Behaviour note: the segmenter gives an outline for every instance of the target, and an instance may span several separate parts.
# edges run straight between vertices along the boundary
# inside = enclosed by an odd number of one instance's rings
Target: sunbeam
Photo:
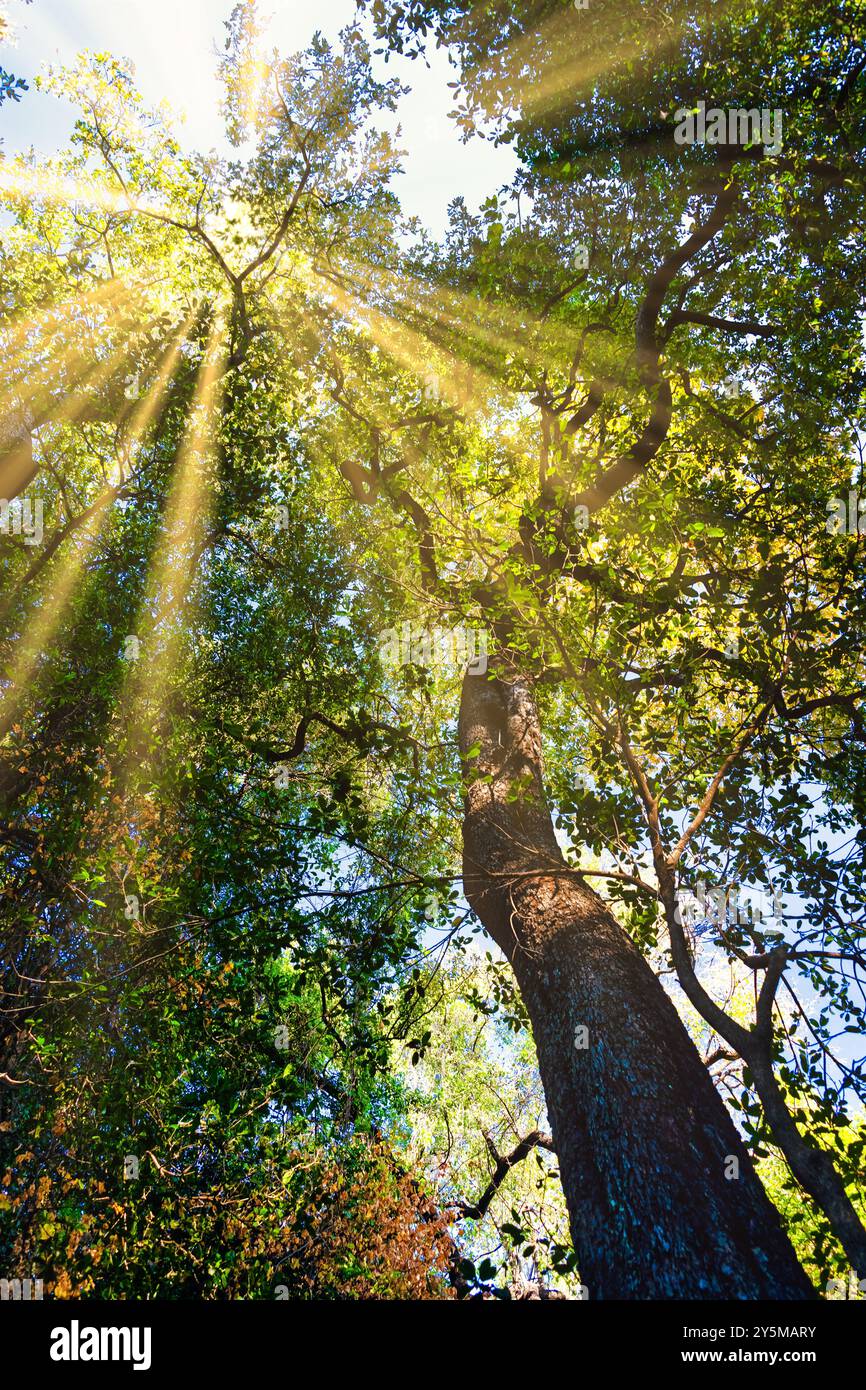
[[[124,639],[124,654],[130,662],[127,696],[129,743],[122,784],[126,787],[150,734],[156,732],[165,711],[171,680],[180,652],[182,614],[194,585],[211,515],[214,454],[227,351],[226,320],[221,312],[214,319],[200,364],[183,439],[179,448],[164,512],[160,538],[154,551],[139,612],[138,630]]]
[[[84,418],[101,418],[106,412],[117,414],[117,406],[99,406],[98,395],[114,381],[135,350],[136,344],[125,334],[114,349],[94,364],[77,346],[69,345],[55,349],[41,367],[41,376],[35,381],[11,382],[0,398],[0,407],[7,416],[7,427],[18,425],[10,431],[10,444],[26,434],[37,434],[43,426],[77,422]],[[4,463],[0,446],[0,469]]]
[[[127,298],[132,289],[128,283],[117,278],[110,278],[88,289],[82,289],[74,296],[61,301],[49,303],[29,316],[0,320],[0,363],[8,362],[11,354],[20,350],[26,343],[31,334],[43,336],[56,331],[72,318],[74,312],[80,312],[90,306],[109,304],[121,297]]]
[[[0,348],[0,361],[5,371],[6,381],[0,399],[1,403],[13,396],[20,397],[24,388],[34,399],[56,369],[79,364],[88,365],[85,354],[86,340],[90,340],[90,350],[93,354],[99,349],[101,334],[122,323],[128,311],[130,292],[115,281],[111,296],[106,295],[99,305],[70,303],[58,322],[47,310],[43,322],[38,315],[26,325],[21,325],[15,336]]]
[[[0,166],[0,194],[23,198],[29,203],[42,201],[67,206],[79,205],[115,213],[159,213],[163,211],[157,203],[146,197],[134,197],[120,190],[113,190],[100,183],[53,172],[49,168],[37,169],[17,161],[4,161]]]
[[[118,463],[117,474],[73,523],[59,529],[47,545],[56,549],[73,536],[75,542],[49,576],[50,590],[36,611],[26,617],[8,678],[8,684],[0,699],[0,737],[4,736],[15,719],[19,718],[41,658],[48,651],[67,612],[107,518],[112,503],[121,494],[125,481],[122,463]],[[182,343],[195,316],[191,314],[175,333],[154,380],[131,414],[124,440],[124,449],[128,456],[144,440],[151,425],[160,412],[179,361]],[[43,567],[48,557],[44,555],[35,563]]]
[[[308,270],[301,265],[300,272],[315,296],[331,300],[342,314],[361,328],[373,342],[400,366],[418,377],[428,398],[480,416],[489,409],[490,399],[502,397],[502,386],[486,372],[468,363],[382,310],[366,303],[359,297],[313,267]]]
[[[595,86],[619,67],[638,62],[645,57],[649,36],[647,30],[652,24],[652,46],[655,57],[677,46],[693,18],[674,19],[657,11],[643,21],[639,37],[626,40],[623,36],[620,19],[615,12],[607,17],[607,33],[601,27],[605,19],[593,15],[589,7],[568,6],[538,27],[533,26],[513,40],[499,59],[497,69],[520,70],[523,75],[515,84],[514,100],[524,115],[539,119],[590,95]],[[586,41],[580,43],[581,27],[586,34]]]
[[[518,357],[529,358],[539,370],[561,368],[574,352],[574,335],[555,321],[528,309],[520,313],[508,305],[483,299],[447,286],[435,286],[430,282],[405,272],[399,273],[350,258],[347,263],[353,279],[361,284],[365,292],[386,295],[399,311],[424,316],[447,332],[456,333],[476,346],[478,351],[489,351],[505,362]],[[580,278],[572,276],[575,288]]]

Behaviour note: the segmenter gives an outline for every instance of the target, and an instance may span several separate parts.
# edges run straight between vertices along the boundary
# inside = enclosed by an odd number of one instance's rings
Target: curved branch
[[[544,1148],[551,1152],[555,1152],[554,1143],[550,1136],[538,1130],[534,1130],[522,1138],[509,1155],[502,1155],[498,1153],[492,1140],[488,1135],[484,1136],[489,1150],[495,1162],[495,1168],[484,1191],[475,1203],[459,1202],[455,1207],[463,1219],[481,1220],[489,1208],[498,1190],[511,1168],[524,1159],[537,1147]]]

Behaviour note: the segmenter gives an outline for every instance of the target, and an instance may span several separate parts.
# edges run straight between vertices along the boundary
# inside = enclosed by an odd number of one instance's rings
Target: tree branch
[[[534,1130],[521,1139],[509,1155],[499,1155],[490,1137],[485,1134],[485,1140],[495,1162],[494,1171],[484,1191],[475,1203],[460,1202],[455,1206],[463,1219],[481,1220],[488,1210],[495,1195],[511,1168],[527,1157],[532,1150],[539,1146],[555,1153],[553,1140],[550,1136],[538,1130]]]

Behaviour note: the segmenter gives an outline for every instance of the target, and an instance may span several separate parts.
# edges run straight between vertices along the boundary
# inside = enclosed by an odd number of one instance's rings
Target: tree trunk
[[[801,1299],[815,1296],[706,1069],[657,977],[597,894],[566,868],[543,795],[539,721],[530,683],[522,678],[505,681],[467,674],[461,703],[460,738],[465,777],[464,880],[467,898],[484,926],[510,960],[530,1017],[581,1279],[591,1298],[678,1298]]]

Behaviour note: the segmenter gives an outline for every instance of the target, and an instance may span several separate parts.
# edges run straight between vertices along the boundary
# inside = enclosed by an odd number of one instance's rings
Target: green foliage
[[[5,409],[0,468],[28,436],[48,525],[41,549],[2,535],[2,917],[5,947],[0,1065],[0,1267],[46,1269],[60,1295],[240,1297],[440,1297],[447,1288],[504,1298],[535,1282],[574,1294],[577,1278],[553,1156],[538,1147],[511,1170],[479,1221],[466,1219],[500,1155],[545,1122],[525,1010],[508,967],[476,951],[478,926],[459,894],[461,778],[455,731],[461,664],[386,657],[387,633],[473,630],[533,677],[544,716],[547,792],[570,864],[600,888],[641,951],[670,972],[638,767],[658,799],[658,835],[672,846],[709,794],[711,805],[679,863],[682,894],[706,884],[776,894],[784,910],[775,924],[725,911],[692,922],[695,954],[729,974],[713,992],[753,1021],[749,959],[784,939],[792,952],[785,980],[810,1015],[785,1002],[774,1045],[777,1073],[800,1126],[833,1154],[849,1187],[862,1169],[862,994],[864,597],[862,537],[827,529],[828,506],[863,483],[863,47],[848,6],[665,5],[666,42],[644,4],[373,4],[366,7],[390,51],[444,42],[456,63],[459,125],[516,144],[517,181],[472,210],[458,199],[441,246],[405,227],[391,184],[401,156],[378,119],[395,111],[400,84],[380,79],[360,23],[296,56],[261,59],[254,10],[236,6],[221,69],[233,159],[186,155],[165,111],[146,111],[124,66],[100,52],[44,82],[82,107],[69,150],[44,168],[20,160],[0,243]],[[671,111],[701,98],[785,109],[785,157],[774,161],[673,145]],[[748,1074],[736,1068],[726,1093],[811,1274],[820,1282],[842,1267],[822,1217],[787,1187]],[[663,314],[648,328],[648,288],[736,185],[728,217],[672,276]],[[190,445],[216,343],[221,358],[207,446]],[[624,459],[631,470],[613,506],[596,506],[599,478]],[[195,498],[189,536],[172,537],[176,498]],[[194,455],[200,492],[181,491]],[[692,1019],[707,1056],[718,1040]],[[639,455],[660,409],[665,427]],[[159,397],[144,429],[136,409]],[[153,387],[173,350],[164,393]]]
[[[17,78],[0,65],[0,106],[7,100],[19,102],[23,93],[28,90],[28,82],[23,78]],[[9,27],[8,18],[4,12],[0,11],[0,40],[4,37]],[[24,0],[29,4],[33,0]]]

